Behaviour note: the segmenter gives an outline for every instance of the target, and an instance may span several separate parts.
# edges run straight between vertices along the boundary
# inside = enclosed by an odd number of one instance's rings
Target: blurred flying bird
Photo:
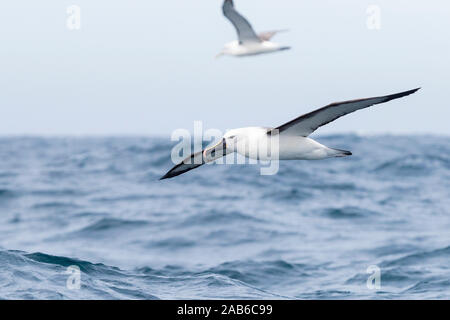
[[[224,16],[229,19],[236,29],[238,36],[238,41],[234,41],[226,44],[221,52],[216,57],[224,55],[238,56],[238,57],[262,54],[264,53],[268,53],[290,49],[290,47],[280,45],[270,41],[273,36],[279,32],[282,32],[286,30],[279,30],[263,32],[259,34],[256,34],[249,22],[235,10],[233,0],[225,0],[222,7]]]

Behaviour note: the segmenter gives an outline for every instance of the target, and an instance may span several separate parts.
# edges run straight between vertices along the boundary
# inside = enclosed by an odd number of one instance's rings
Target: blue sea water
[[[316,137],[323,144],[354,152],[351,157],[318,161],[281,161],[279,174],[261,177],[258,165],[216,165],[204,166],[173,179],[158,181],[159,177],[172,167],[170,156],[172,144],[168,139],[143,137],[76,138],[2,137],[0,143],[0,299],[193,299],[197,298],[310,299],[450,299],[450,141],[448,137],[430,136],[375,136],[337,135]],[[380,269],[381,288],[369,289],[367,268],[373,265]],[[67,286],[69,266],[80,267],[80,290]]]

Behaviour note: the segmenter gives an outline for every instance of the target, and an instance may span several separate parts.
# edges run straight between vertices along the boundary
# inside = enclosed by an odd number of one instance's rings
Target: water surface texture
[[[450,299],[450,143],[448,137],[426,136],[376,136],[340,135],[317,137],[318,141],[330,146],[353,151],[352,157],[319,161],[293,161],[280,163],[280,172],[273,176],[261,176],[257,165],[208,165],[173,179],[157,181],[171,167],[170,152],[173,144],[167,139],[142,137],[114,138],[68,138],[0,137],[0,299],[138,299],[223,298],[286,299],[414,299],[425,298]],[[381,273],[381,289],[367,288],[367,267],[377,265]],[[79,266],[81,289],[67,288],[68,266]]]

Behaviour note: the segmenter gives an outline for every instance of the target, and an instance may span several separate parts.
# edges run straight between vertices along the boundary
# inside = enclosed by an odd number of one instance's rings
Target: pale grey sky
[[[352,114],[320,129],[318,133],[358,132],[363,133],[427,133],[450,134],[450,109],[448,104],[450,65],[450,2],[443,0],[422,1],[418,0],[235,0],[236,8],[248,18],[257,31],[288,28],[289,32],[278,35],[274,41],[292,46],[292,50],[274,54],[240,59],[228,57],[213,59],[225,43],[236,38],[234,29],[221,13],[222,0],[120,0],[17,0],[0,3],[0,134],[169,134],[177,128],[193,129],[193,120],[203,120],[205,128],[224,129],[254,125],[277,126],[297,116],[336,101],[393,93],[421,86],[423,90],[406,98]],[[81,30],[71,31],[66,27],[67,7],[74,4],[81,7]],[[369,30],[366,25],[368,5],[378,5],[381,9],[381,31]]]

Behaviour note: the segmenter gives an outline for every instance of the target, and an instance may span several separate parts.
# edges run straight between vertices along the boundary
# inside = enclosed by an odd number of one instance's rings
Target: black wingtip
[[[420,87],[410,90],[410,94],[414,93],[421,89],[421,87]]]
[[[421,89],[421,87],[420,87],[410,90],[400,93],[399,94],[399,95],[406,96],[414,93]]]
[[[170,171],[160,178],[159,181],[171,178],[174,176],[170,174],[172,170]]]
[[[382,102],[387,102],[392,100],[404,97],[412,94],[416,92],[422,88],[420,87],[415,89],[414,89],[398,93],[387,96],[385,96],[386,100]]]

